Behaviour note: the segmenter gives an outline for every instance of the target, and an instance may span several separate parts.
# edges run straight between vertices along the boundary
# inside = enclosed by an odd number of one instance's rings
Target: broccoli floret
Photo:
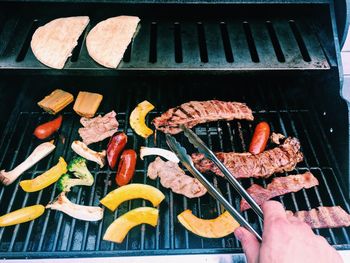
[[[85,159],[80,157],[75,157],[68,165],[68,171],[72,172],[77,178],[73,178],[68,174],[66,174],[62,175],[57,184],[58,189],[63,192],[69,192],[71,187],[79,185],[91,186],[94,182],[94,179],[92,175],[88,169],[86,165],[86,161]]]

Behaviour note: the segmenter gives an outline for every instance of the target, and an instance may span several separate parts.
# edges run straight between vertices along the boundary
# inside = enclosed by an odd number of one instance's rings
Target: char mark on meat
[[[164,188],[170,188],[174,193],[181,194],[189,198],[193,198],[203,196],[207,191],[205,187],[195,178],[186,175],[184,171],[175,163],[170,161],[164,161],[158,157],[153,162],[149,164],[148,169],[147,176],[154,180],[158,177],[160,178],[160,182]]]
[[[290,211],[286,211],[288,215],[293,215],[309,225],[312,228],[331,228],[346,227],[350,226],[350,215],[339,206],[334,206],[332,207],[320,207],[313,209],[309,211],[299,211],[294,213]]]
[[[284,177],[278,177],[274,178],[270,184],[268,184],[266,188],[261,187],[260,185],[254,184],[246,190],[256,202],[260,206],[266,201],[274,197],[282,195],[289,193],[296,192],[302,189],[308,189],[315,186],[319,184],[318,180],[314,176],[311,172],[307,172],[303,174],[291,175]],[[247,201],[243,198],[241,201],[241,212],[251,208]]]
[[[273,174],[290,171],[294,169],[297,163],[303,161],[303,155],[300,151],[300,143],[298,139],[290,137],[284,141],[284,143],[277,147],[263,152],[259,154],[255,155],[249,153],[221,152],[215,153],[218,158],[230,171],[236,178],[248,178],[252,177],[257,178],[267,178]],[[223,176],[222,172],[219,169],[213,162],[205,158],[203,154],[198,153],[194,153],[191,157],[197,169],[202,172],[206,172],[211,171],[219,176]]]
[[[183,125],[189,128],[191,128],[198,124],[203,123],[220,120],[224,120],[229,121],[235,119],[243,119],[252,121],[254,118],[252,114],[252,111],[246,104],[237,102],[227,102],[216,100],[211,100],[207,101],[192,101],[182,104],[178,107],[172,108],[167,111],[160,116],[155,118],[152,122],[155,126],[157,130],[160,130],[165,133],[176,134],[181,132],[180,125]]]

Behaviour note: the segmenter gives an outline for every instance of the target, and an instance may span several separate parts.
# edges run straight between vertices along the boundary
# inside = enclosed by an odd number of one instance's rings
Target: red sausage
[[[253,154],[258,154],[264,151],[265,148],[269,137],[270,135],[270,128],[268,123],[266,122],[260,122],[256,127],[254,133],[249,149],[249,152]]]
[[[55,119],[51,121],[44,123],[40,125],[35,129],[34,134],[38,139],[45,139],[52,135],[54,132],[58,131],[61,125],[62,121],[62,114]]]
[[[118,186],[122,186],[128,184],[131,180],[133,176],[135,171],[137,155],[135,151],[131,149],[126,149],[128,150],[124,150],[120,158],[120,159],[117,172],[116,177],[115,179]]]
[[[114,169],[121,153],[125,146],[127,142],[127,136],[125,133],[121,132],[116,132],[111,138],[108,144],[107,149],[107,158],[109,166],[112,169]]]

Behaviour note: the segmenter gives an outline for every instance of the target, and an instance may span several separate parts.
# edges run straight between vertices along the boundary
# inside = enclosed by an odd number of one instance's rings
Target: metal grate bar
[[[208,69],[218,71],[251,70],[273,70],[277,69],[288,70],[300,69],[309,70],[329,69],[330,68],[320,43],[312,28],[318,28],[308,20],[297,15],[289,22],[272,14],[268,21],[247,16],[246,18],[232,18],[232,16],[219,16],[211,18],[195,20],[170,17],[166,18],[142,17],[138,31],[124,56],[123,60],[117,68],[122,71],[133,70],[151,71],[156,70],[191,70]],[[49,17],[43,16],[31,17],[27,15],[20,18],[9,18],[5,21],[4,30],[0,34],[0,40],[6,45],[0,45],[0,65],[2,69],[46,70],[49,68],[40,63],[35,57],[30,47],[30,42],[33,32],[37,27],[50,21]],[[92,17],[91,22],[79,39],[79,43],[72,52],[72,56],[67,62],[64,69],[66,73],[79,70],[79,74],[98,74],[102,72],[112,74],[117,73],[103,67],[92,60],[88,54],[85,41],[88,31],[103,18]],[[50,70],[49,74],[59,74],[60,71],[54,71]]]
[[[105,209],[103,221],[97,222],[84,222],[74,219],[57,211],[46,211],[42,217],[30,223],[0,231],[0,257],[16,257],[48,255],[52,257],[99,255],[116,255],[120,256],[146,254],[233,253],[241,251],[240,243],[231,235],[222,239],[214,240],[197,237],[183,228],[177,220],[177,215],[185,209],[191,209],[194,214],[202,218],[213,218],[222,212],[220,205],[208,195],[198,199],[189,199],[173,193],[161,185],[158,180],[154,181],[147,178],[147,167],[154,157],[147,157],[144,162],[138,160],[136,173],[133,182],[150,184],[160,189],[167,198],[160,206],[159,224],[156,228],[141,226],[131,230],[123,244],[113,244],[102,240],[102,236],[109,225],[115,218],[136,207],[150,205],[145,200],[135,200],[122,204],[114,214]],[[322,134],[323,128],[314,117],[315,109],[300,107],[299,100],[284,100],[282,90],[273,86],[273,92],[267,92],[263,87],[267,83],[262,83],[259,87],[246,88],[244,93],[218,90],[216,94],[218,98],[230,95],[233,100],[244,101],[253,107],[256,122],[263,120],[268,121],[273,131],[299,138],[306,158],[293,173],[311,170],[320,181],[319,187],[277,197],[286,208],[294,211],[311,209],[320,205],[340,205],[348,210],[344,196],[335,176],[334,163],[329,156],[327,137]],[[124,82],[117,82],[124,91],[123,96],[105,96],[106,100],[103,107],[113,107],[118,113],[119,128],[127,133],[129,138],[127,147],[138,149],[142,145],[167,148],[163,134],[158,131],[155,142],[152,137],[145,140],[134,134],[129,125],[130,110],[145,98],[158,107],[147,116],[148,126],[153,118],[170,107],[181,104],[187,96],[199,100],[205,98],[206,94],[198,92],[201,83],[193,83],[194,89],[189,91],[183,83],[168,82],[169,88],[176,87],[176,95],[154,87],[158,86],[163,87],[164,79],[152,79],[152,89],[148,83],[139,82],[136,88],[124,86]],[[227,122],[222,121],[195,126],[194,131],[215,151],[246,151],[255,127],[255,122],[233,121]],[[29,154],[20,150],[33,148],[37,141],[32,137],[32,127],[46,119],[48,115],[26,109],[18,118],[12,118],[11,126],[21,130],[13,135],[8,134],[1,147],[7,157],[3,157],[1,168],[11,168]],[[88,163],[95,179],[94,187],[82,187],[74,189],[69,194],[69,200],[84,205],[98,205],[98,200],[116,187],[114,181],[115,172],[107,168],[100,171],[96,164]],[[66,112],[64,116],[64,121],[61,132],[66,138],[65,144],[58,142],[57,149],[52,157],[41,162],[25,176],[33,177],[47,169],[61,154],[68,162],[75,154],[69,150],[72,141],[79,138],[77,130],[80,126],[78,117],[74,113]],[[27,194],[18,189],[18,180],[9,188],[0,186],[0,191],[5,192],[1,197],[0,207],[5,200],[13,201],[4,204],[13,206],[9,210],[32,203],[40,203],[45,204],[54,198],[57,193],[54,185],[36,194]],[[344,228],[331,230],[319,230],[317,233],[327,238],[331,244],[348,248],[349,230]],[[235,207],[239,210],[240,198],[225,180],[208,174],[208,178],[213,182]],[[262,224],[252,211],[248,210],[242,214],[259,232],[262,228]],[[246,189],[253,183],[266,186],[270,182],[270,178],[265,180],[257,179],[240,180]],[[178,139],[191,152],[195,151],[180,133]],[[96,145],[96,149],[106,148],[107,140]],[[15,189],[15,197],[8,195],[10,189]],[[111,109],[102,108],[103,113]],[[278,100],[282,105],[275,105]],[[14,236],[10,231],[15,230]]]

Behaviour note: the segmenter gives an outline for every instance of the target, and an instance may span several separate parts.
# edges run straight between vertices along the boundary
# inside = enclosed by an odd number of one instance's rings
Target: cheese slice
[[[65,66],[66,61],[72,54],[74,47],[78,44],[78,40],[89,22],[89,16],[78,16],[76,17],[59,18],[51,21],[43,26],[39,27],[33,34],[31,42],[31,48],[35,56],[39,61],[47,66],[57,69],[61,69]]]
[[[116,68],[119,64],[123,57],[124,53],[132,39],[136,31],[140,19],[135,16],[119,16],[110,18],[99,23],[90,31],[86,39],[86,43],[88,52],[91,57],[98,63],[106,67],[111,68]]]

